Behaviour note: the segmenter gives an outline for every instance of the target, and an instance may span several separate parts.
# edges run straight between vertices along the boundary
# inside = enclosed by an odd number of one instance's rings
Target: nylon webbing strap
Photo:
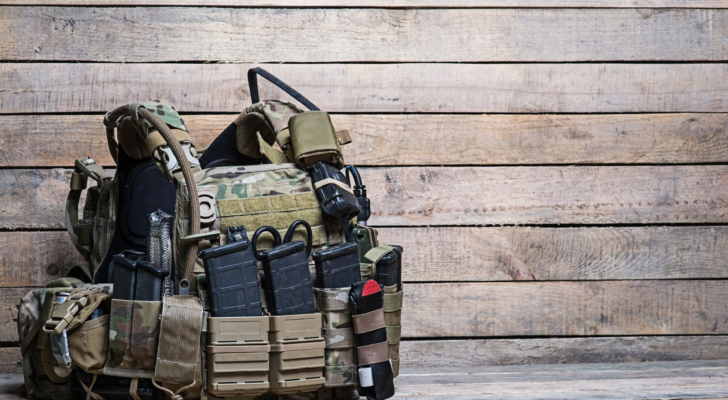
[[[393,376],[396,377],[399,375],[400,358],[395,360],[391,360],[391,363],[393,372]]]
[[[381,260],[386,254],[394,250],[394,247],[386,245],[381,245],[371,249],[366,253],[364,257],[369,261],[375,264]]]
[[[163,308],[161,321],[157,359],[154,380],[177,385],[190,385],[195,383],[195,376],[198,358],[203,319],[203,309],[198,297],[194,296],[169,296],[163,298]]]
[[[332,178],[328,178],[324,179],[314,183],[314,189],[318,189],[329,184],[332,184],[353,195],[354,195],[354,193],[350,186],[347,185],[347,184]]]
[[[384,293],[384,304],[383,306],[384,312],[392,312],[397,311],[402,309],[403,297],[403,291],[399,291],[399,292],[391,294]]]
[[[323,336],[325,340],[326,349],[333,349],[350,348],[355,346],[354,330],[350,328],[331,329],[323,328]]]
[[[377,343],[357,348],[357,359],[358,365],[370,365],[375,364],[389,360],[388,343],[386,342]]]
[[[356,383],[356,366],[352,365],[346,366],[325,366],[323,370],[326,381],[325,387],[350,386]]]
[[[314,298],[317,310],[322,312],[333,311],[348,310],[348,302],[349,288],[341,289],[330,289],[314,288]]]
[[[373,311],[364,314],[354,315],[352,316],[354,324],[354,329],[357,334],[367,333],[385,327],[384,313],[382,307]]]
[[[401,325],[399,326],[387,326],[385,327],[387,335],[387,338],[388,344],[393,345],[399,344],[401,340]]]

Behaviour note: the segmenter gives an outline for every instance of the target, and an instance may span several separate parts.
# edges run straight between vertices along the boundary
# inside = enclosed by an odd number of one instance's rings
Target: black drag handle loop
[[[248,79],[252,103],[254,104],[260,102],[257,79],[257,75],[260,75],[284,91],[311,111],[321,110],[297,91],[273,75],[262,68],[257,67],[248,70]]]
[[[298,225],[302,225],[306,228],[307,234],[307,257],[311,256],[312,248],[312,229],[309,223],[303,220],[294,221],[288,229],[284,238],[283,241],[285,243],[291,242],[296,229]]]
[[[263,233],[267,232],[271,233],[274,239],[274,243],[273,247],[276,247],[282,244],[280,235],[278,231],[274,228],[270,226],[263,226],[258,229],[254,234],[252,240],[252,247],[254,255],[258,258],[257,243],[258,237]]]

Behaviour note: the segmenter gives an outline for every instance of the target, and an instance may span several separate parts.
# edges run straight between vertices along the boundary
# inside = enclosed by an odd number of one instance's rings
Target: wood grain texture
[[[421,114],[397,115],[335,114],[331,116],[336,128],[349,130],[354,142],[343,148],[347,162],[356,165],[464,165],[547,164],[712,163],[728,161],[728,114],[684,114],[531,115],[429,115]],[[11,167],[71,167],[79,155],[89,155],[105,165],[113,165],[107,146],[100,115],[15,115],[0,117],[0,165]],[[182,115],[199,148],[207,147],[234,119],[235,114],[217,115]]]
[[[549,336],[675,335],[728,334],[728,303],[724,295],[726,285],[724,281],[674,280],[670,281],[634,281],[487,283],[408,284],[404,289],[404,302],[402,315],[403,337]]]
[[[728,8],[724,0],[568,0],[552,0],[546,5],[543,0],[460,0],[443,2],[442,0],[398,0],[392,1],[378,0],[356,1],[332,0],[247,0],[243,2],[236,0],[85,0],[64,0],[60,1],[42,0],[0,0],[0,5],[62,5],[109,6],[196,6],[211,7],[215,6],[234,7],[377,7],[385,8],[404,7],[423,7],[432,8],[465,7],[479,8],[502,7],[516,8],[525,7],[547,7],[617,8]]]
[[[408,282],[460,281],[567,280],[683,279],[727,278],[728,272],[725,262],[728,257],[728,228],[724,227],[647,227],[567,228],[492,227],[486,228],[455,227],[405,228],[379,228],[380,243],[393,243],[404,246],[403,279]]]
[[[21,353],[19,347],[12,347],[8,348],[0,348],[0,373],[7,374],[7,373],[18,374],[22,374],[22,369],[20,364],[22,359]],[[19,384],[22,384],[22,375],[20,375],[21,379]]]
[[[362,168],[361,172],[372,203],[372,226],[382,226],[542,224],[630,224],[728,222],[728,165],[697,165],[690,166],[528,167],[410,167]],[[0,171],[0,202],[7,205],[0,215],[0,229],[65,229],[64,212],[71,169],[7,169]]]
[[[521,167],[403,168],[363,168],[362,175],[372,202],[372,225],[447,225],[550,224],[680,223],[721,222],[728,220],[728,193],[725,189],[728,184],[728,166],[710,166]]]
[[[64,231],[50,231],[48,232],[0,232],[0,248],[5,249],[0,255],[0,287],[39,286],[43,286],[57,278],[64,277],[69,266],[84,260],[71,243],[68,234]]]
[[[728,59],[728,10],[674,9],[653,10],[637,9],[472,9],[468,10],[428,9],[347,9],[322,11],[317,9],[181,8],[172,7],[126,8],[36,7],[3,8],[0,12],[0,23],[14,34],[0,36],[0,59],[19,61],[177,62],[182,61],[267,62],[545,62],[554,61],[715,61]]]
[[[728,73],[728,64],[530,64],[412,64],[264,64],[265,68],[302,93],[322,109],[334,112],[529,113],[632,112],[728,112],[728,80],[723,79]],[[167,98],[182,112],[239,112],[250,103],[246,75],[252,64],[203,64],[5,63],[0,65],[0,113],[104,112],[128,102]],[[261,90],[261,98],[287,98],[265,83]]]
[[[719,226],[711,227],[662,227],[552,228],[513,227],[493,228],[450,227],[414,228],[379,228],[381,242],[400,244],[406,249],[403,268],[403,279],[407,282],[514,281],[665,279],[711,279],[728,277],[725,261],[728,257],[728,228]],[[0,232],[0,247],[13,250],[0,254],[0,287],[42,286],[65,273],[67,267],[81,259],[64,231],[40,232]]]
[[[529,365],[642,362],[647,361],[719,360],[728,358],[728,336],[632,336],[630,337],[601,337],[522,339],[441,340],[406,341],[401,343],[400,352],[403,367],[434,367],[439,368],[450,367],[465,368],[472,367],[512,365]]]
[[[18,340],[17,320],[18,312],[18,306],[22,297],[34,288],[20,288],[4,288],[0,289],[0,342],[17,342]]]

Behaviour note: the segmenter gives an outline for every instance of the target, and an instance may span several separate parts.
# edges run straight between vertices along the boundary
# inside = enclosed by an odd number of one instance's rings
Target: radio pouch
[[[333,166],[320,162],[313,164],[312,177],[314,184],[314,188],[319,199],[324,213],[331,217],[349,220],[357,216],[361,209],[359,203],[347,181],[345,176]]]
[[[382,287],[373,280],[367,280],[352,284],[349,295],[349,306],[352,316],[356,338],[356,359],[358,367],[360,394],[364,394],[369,400],[382,400],[394,396],[393,371],[389,360],[388,347],[383,308],[384,301]]]

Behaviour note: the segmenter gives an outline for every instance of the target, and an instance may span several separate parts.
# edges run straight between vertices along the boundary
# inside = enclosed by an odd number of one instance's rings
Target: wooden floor
[[[608,364],[534,365],[454,368],[404,368],[396,381],[397,392],[396,399],[509,399],[520,400],[553,399],[713,399],[728,398],[728,360],[707,361],[647,362]],[[22,382],[22,376],[17,374],[0,374],[0,400],[19,398],[14,392]]]

